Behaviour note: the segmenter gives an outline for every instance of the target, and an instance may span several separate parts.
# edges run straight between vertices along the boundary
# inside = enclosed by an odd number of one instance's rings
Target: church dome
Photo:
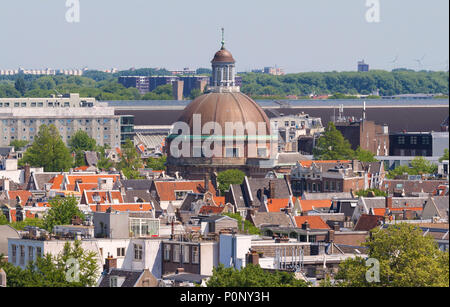
[[[241,122],[245,125],[251,121],[257,129],[259,123],[264,123],[266,130],[265,135],[271,135],[270,125],[270,121],[265,113],[257,103],[245,94],[239,92],[219,93],[211,92],[213,93],[204,94],[193,101],[187,106],[179,120],[188,124],[192,132],[193,130],[193,119],[195,114],[199,114],[201,117],[201,124],[203,125],[209,122],[213,122],[218,123],[221,127],[224,134],[225,132],[225,123],[234,123]]]
[[[215,54],[215,55],[212,61],[210,62],[215,63],[235,63],[235,61],[232,55],[228,50],[223,47]]]

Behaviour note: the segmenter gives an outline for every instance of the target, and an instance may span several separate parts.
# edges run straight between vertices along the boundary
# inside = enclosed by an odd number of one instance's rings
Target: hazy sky
[[[80,23],[70,23],[66,22],[66,0],[0,0],[0,68],[81,68],[86,66],[92,69],[143,67],[164,67],[170,69],[209,67],[213,55],[220,47],[220,28],[225,26],[227,47],[236,58],[238,71],[246,71],[266,66],[278,66],[289,72],[320,71],[355,71],[357,61],[363,59],[374,69],[390,69],[398,67],[419,68],[419,64],[413,60],[423,58],[423,69],[446,70],[449,55],[449,0],[380,0],[380,23],[369,23],[366,19],[366,0],[149,0],[80,0]],[[396,64],[390,63],[397,57]]]

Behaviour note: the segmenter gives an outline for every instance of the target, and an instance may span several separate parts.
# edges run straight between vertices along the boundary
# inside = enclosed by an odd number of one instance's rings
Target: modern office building
[[[106,103],[99,103],[93,98],[82,98],[77,94],[71,94],[49,98],[4,98],[0,99],[0,146],[8,146],[13,140],[25,140],[33,143],[41,125],[55,125],[63,140],[67,144],[71,137],[79,130],[83,130],[91,137],[95,139],[98,145],[103,145],[107,144],[112,147],[118,147],[128,138],[134,139],[134,120],[133,116],[118,116],[114,114],[114,108],[108,107]]]
[[[412,156],[435,157],[442,157],[444,154],[444,150],[449,148],[449,132],[401,132],[401,133],[390,134],[390,156]]]

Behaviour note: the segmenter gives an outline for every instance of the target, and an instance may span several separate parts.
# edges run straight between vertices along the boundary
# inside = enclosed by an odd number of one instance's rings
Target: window
[[[12,246],[11,244],[12,256],[12,263],[14,263],[14,265],[17,261],[17,246],[13,244]]]
[[[239,148],[227,148],[226,151],[226,157],[229,158],[239,157]]]
[[[410,140],[410,142],[412,145],[416,145],[417,143],[417,137],[416,136],[412,136]]]
[[[189,251],[189,245],[185,245],[184,247],[183,245],[183,263],[189,263],[190,254]]]
[[[175,194],[176,200],[183,200],[188,193],[193,191],[175,191]]]
[[[173,245],[173,262],[179,263],[180,261],[180,245]]]
[[[165,244],[164,247],[164,260],[166,261],[170,261],[170,255],[171,249],[171,245],[167,244]]]
[[[33,262],[33,258],[34,258],[33,254],[34,250],[33,252],[34,248],[31,246],[29,246],[28,249],[28,260],[29,262]]]
[[[36,250],[36,257],[40,257],[38,258],[42,257],[42,248],[41,247],[37,247]]]
[[[430,144],[430,140],[429,137],[422,137],[422,144],[425,145],[429,145]]]
[[[403,136],[399,136],[397,139],[397,143],[401,145],[404,145],[405,143],[405,137]]]
[[[257,151],[258,157],[263,158],[267,157],[267,148],[258,148]]]
[[[289,127],[289,121],[285,121],[285,127]]]
[[[117,248],[117,257],[124,257],[125,255],[125,248]]]
[[[21,245],[20,248],[20,265],[24,265],[25,263],[25,246]]]
[[[118,287],[118,282],[117,277],[110,277],[110,287]]]
[[[136,244],[134,244],[134,259],[137,260],[142,260],[143,250],[142,245]]]
[[[199,246],[192,246],[192,263],[194,264],[198,264],[199,262]]]

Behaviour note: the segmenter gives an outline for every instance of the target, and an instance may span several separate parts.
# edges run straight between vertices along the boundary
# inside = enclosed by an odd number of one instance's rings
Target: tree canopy
[[[404,223],[402,224],[390,225],[387,229],[381,229],[377,228],[371,232],[371,236],[364,245],[368,247],[368,258],[375,259],[379,262],[379,282],[369,282],[366,278],[368,267],[364,258],[358,257],[344,261],[340,266],[336,278],[338,286],[351,287],[449,287],[449,253],[441,251],[438,246],[433,237],[429,235],[424,236],[422,230],[414,225]]]
[[[18,164],[23,165],[28,164],[34,167],[43,167],[45,172],[56,172],[67,171],[72,167],[73,159],[68,149],[65,145],[61,138],[57,129],[54,125],[47,126],[47,125],[40,126],[39,131],[32,145],[27,150]]]
[[[0,260],[0,268],[4,269],[7,275],[7,287],[90,287],[95,286],[98,278],[98,267],[95,253],[86,251],[81,246],[81,241],[75,241],[72,246],[69,242],[66,243],[62,252],[58,256],[53,256],[49,254],[38,257],[36,261],[28,264],[26,268],[24,269],[7,262]],[[78,274],[75,274],[75,263],[79,264]]]
[[[355,154],[351,147],[349,141],[344,138],[340,131],[337,130],[333,122],[329,122],[323,134],[319,139],[316,146],[313,150],[314,158],[320,160],[352,160]]]
[[[124,176],[128,179],[141,179],[141,176],[139,172],[139,169],[143,168],[144,165],[139,154],[138,154],[133,143],[130,139],[127,139],[125,144],[122,145],[121,154],[121,161],[117,164],[117,168],[123,172]]]
[[[162,171],[166,169],[166,166],[165,166],[167,159],[165,156],[161,156],[163,157],[157,158],[150,157],[147,161],[146,167],[155,171]]]
[[[434,174],[437,172],[437,165],[434,164],[427,160],[423,157],[415,157],[411,162],[411,166],[402,165],[389,172],[386,177],[389,179],[394,179],[405,174],[411,175],[415,175]]]
[[[444,151],[444,155],[439,159],[440,162],[444,161],[448,161],[449,159],[449,149],[445,149]]]
[[[96,141],[92,138],[83,130],[78,130],[72,137],[69,142],[69,147],[72,153],[75,153],[75,167],[83,166],[86,165],[85,156],[84,151],[96,151],[97,149]]]
[[[57,225],[66,225],[71,224],[72,218],[77,217],[84,219],[84,215],[79,208],[77,200],[73,197],[64,198],[56,197],[49,202],[50,208],[46,213],[44,217],[43,224],[44,228],[49,231],[53,231],[53,227]]]
[[[219,173],[217,179],[218,183],[219,183],[218,187],[222,195],[224,195],[229,189],[231,184],[242,184],[242,181],[243,183],[245,177],[245,173],[239,170],[235,169],[231,169]]]
[[[278,271],[270,272],[265,271],[259,266],[249,264],[240,270],[233,268],[225,268],[222,264],[213,269],[213,274],[207,283],[207,287],[306,287],[310,285],[304,281],[295,279],[294,274],[292,273]]]

